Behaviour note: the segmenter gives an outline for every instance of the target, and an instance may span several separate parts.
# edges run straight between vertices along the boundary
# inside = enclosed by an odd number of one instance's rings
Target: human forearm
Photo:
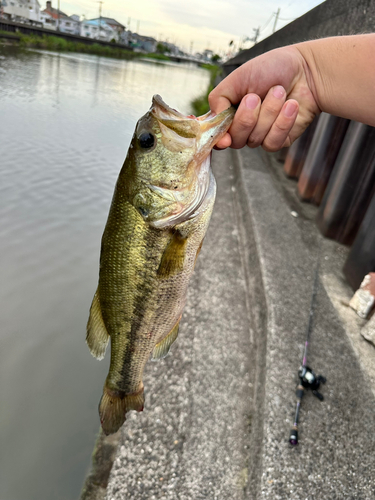
[[[362,122],[375,126],[375,34],[335,37],[305,42],[295,45],[303,57],[306,64],[306,73],[310,88],[320,109],[328,113]]]

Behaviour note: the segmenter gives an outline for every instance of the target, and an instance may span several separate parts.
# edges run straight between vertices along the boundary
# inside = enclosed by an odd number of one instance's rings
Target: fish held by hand
[[[217,115],[210,112],[201,117],[185,116],[164,103],[157,94],[153,98],[151,108],[138,122],[129,150],[117,182],[108,218],[102,239],[98,287],[91,306],[87,329],[86,341],[93,356],[102,359],[111,338],[111,362],[99,408],[100,419],[104,433],[112,434],[122,426],[129,410],[143,411],[144,397],[142,377],[145,365],[151,355],[155,360],[164,357],[177,337],[179,324],[186,299],[188,284],[210,220],[216,193],[216,184],[211,168],[211,150],[230,127],[235,110],[230,108]]]

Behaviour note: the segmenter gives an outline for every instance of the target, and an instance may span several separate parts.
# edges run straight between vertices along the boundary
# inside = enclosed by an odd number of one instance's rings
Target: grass
[[[208,101],[208,97],[209,93],[213,90],[215,82],[216,77],[221,73],[221,67],[216,65],[208,64],[201,64],[201,68],[202,67],[206,69],[211,73],[209,85],[207,91],[201,96],[193,100],[191,104],[193,108],[195,116],[200,116],[208,112],[210,109]]]
[[[31,48],[29,47],[54,51],[77,52],[117,58],[130,59],[144,57],[160,60],[170,60],[169,57],[162,54],[152,53],[141,53],[132,51],[125,48],[107,46],[96,43],[88,44],[80,42],[70,41],[60,37],[44,34],[43,36],[19,34],[20,47]]]
[[[19,39],[20,37],[21,36],[17,33],[12,32],[4,30],[0,30],[0,35],[7,35],[13,37],[11,38]]]
[[[91,44],[86,44],[81,42],[69,41],[61,37],[46,35],[41,36],[33,35],[28,35],[20,34],[20,47],[30,47],[54,51],[77,52],[120,58],[133,58],[137,56],[134,52],[124,48],[105,46],[97,43]]]

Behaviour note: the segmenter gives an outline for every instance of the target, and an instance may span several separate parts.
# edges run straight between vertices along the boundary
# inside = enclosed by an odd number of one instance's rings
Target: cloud
[[[280,4],[280,0],[149,0],[104,0],[102,7],[102,15],[115,18],[128,27],[128,19],[131,19],[130,29],[136,32],[139,21],[141,34],[165,39],[174,42],[188,50],[192,40],[194,44],[194,50],[203,50],[208,47],[215,51],[227,50],[229,40],[234,39],[238,47],[240,40],[243,36],[253,37],[253,28],[263,27],[272,14],[277,11]],[[91,0],[72,0],[66,1],[60,0],[61,9],[69,14],[84,14],[88,17],[98,17],[99,3]],[[288,4],[282,6],[280,17],[290,19],[300,16],[324,0],[290,0]],[[273,24],[272,20],[261,34],[260,39],[271,34]],[[279,21],[277,27],[280,28],[291,21]],[[53,0],[54,5],[58,1]]]

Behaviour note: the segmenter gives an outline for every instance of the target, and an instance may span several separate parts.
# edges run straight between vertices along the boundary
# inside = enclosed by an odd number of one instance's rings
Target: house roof
[[[112,25],[119,26],[125,29],[125,26],[120,23],[116,20],[112,18],[105,17],[101,17],[102,21],[103,19],[107,24]],[[92,20],[96,20],[100,19],[100,18],[96,18]]]
[[[70,17],[65,14],[65,13],[58,9],[51,7],[52,8],[47,8],[42,11],[49,14],[55,19],[62,18],[66,18]]]
[[[139,41],[143,41],[145,42],[149,41],[150,42],[157,42],[157,40],[155,38],[147,36],[141,35],[140,35],[137,33],[132,33],[131,36]]]
[[[104,20],[104,18],[97,18],[99,19],[86,20],[85,19],[84,24],[94,25],[95,26],[99,26],[99,24],[101,28],[113,31],[113,28],[107,24]]]

